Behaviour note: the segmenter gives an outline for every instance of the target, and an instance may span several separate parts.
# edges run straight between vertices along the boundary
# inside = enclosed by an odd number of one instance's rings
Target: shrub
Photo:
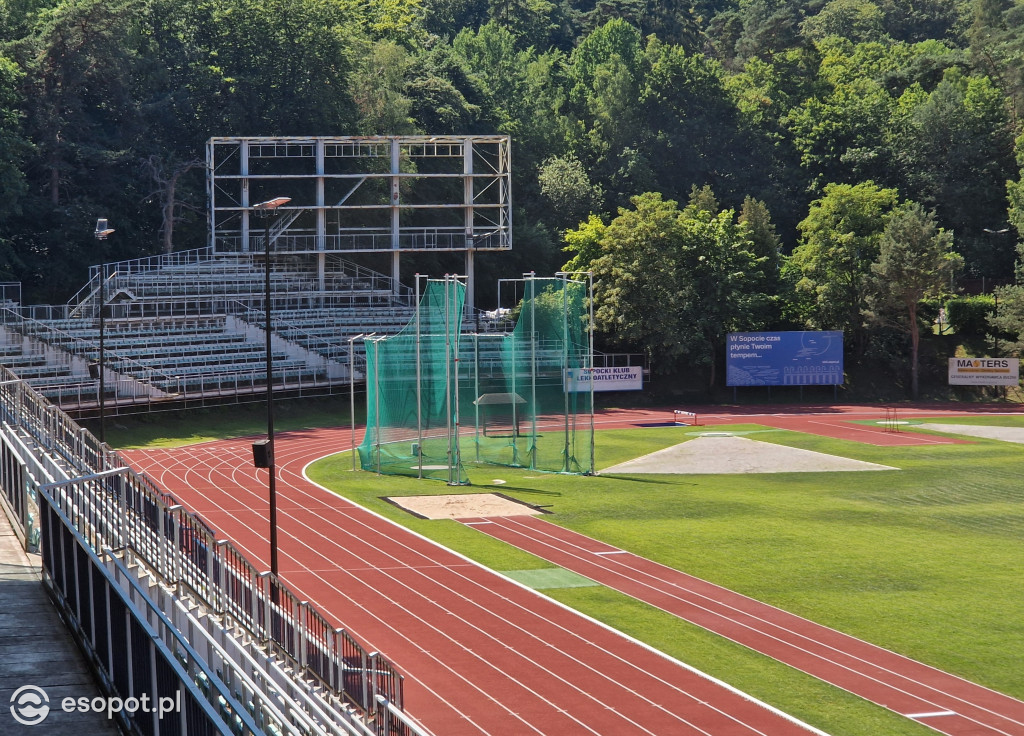
[[[995,301],[992,296],[984,295],[979,296],[957,297],[946,302],[946,318],[949,324],[958,335],[965,339],[983,339],[989,333],[987,317],[995,312]]]

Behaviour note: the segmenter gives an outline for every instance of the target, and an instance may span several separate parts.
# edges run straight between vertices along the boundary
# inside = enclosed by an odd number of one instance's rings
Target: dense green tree
[[[1020,168],[1020,175],[1018,179],[1007,181],[1007,191],[1009,204],[1008,211],[1008,218],[1010,223],[1017,232],[1017,251],[1016,280],[1018,285],[1024,286],[1024,133],[1016,139],[1015,150],[1017,163]]]
[[[800,26],[805,4],[795,0],[740,0],[737,8],[724,10],[712,19],[707,30],[709,51],[728,68],[737,69],[752,59],[769,61],[779,54],[802,45]]]
[[[752,255],[745,228],[737,224],[731,210],[714,213],[695,208],[681,212],[676,203],[654,192],[633,197],[631,209],[622,208],[600,236],[601,255],[592,262],[595,278],[596,321],[616,343],[642,347],[661,372],[670,372],[683,363],[708,369],[712,386],[715,380],[715,364],[728,331],[741,327],[754,329],[762,323],[764,295],[755,288],[761,277],[761,260]],[[599,230],[592,221],[585,227],[592,236]]]
[[[532,46],[542,49],[546,49],[552,46],[563,46],[567,44],[568,28],[568,20],[564,17],[562,5],[550,0],[489,0],[488,19],[511,33],[520,48]]]
[[[551,157],[541,166],[538,177],[542,195],[551,205],[553,212],[552,223],[564,230],[579,225],[591,214],[600,211],[603,200],[603,192],[600,186],[592,183],[581,162],[570,154],[563,157]]]
[[[601,242],[608,227],[598,215],[590,215],[586,222],[581,222],[576,229],[567,231],[564,235],[565,246],[563,250],[574,255],[564,265],[562,270],[568,272],[575,272],[591,270],[594,261],[601,256]]]
[[[423,4],[424,14],[424,26],[427,31],[442,37],[454,38],[457,34],[464,30],[474,31],[486,22],[490,5],[489,0],[424,0]]]
[[[151,0],[159,6],[161,24],[170,27],[170,33],[160,39],[166,65],[178,67],[168,86],[179,114],[191,118],[187,128],[202,141],[212,135],[311,135],[356,130],[357,112],[347,85],[355,61],[371,56],[376,47],[367,45],[370,19],[361,16],[357,3],[339,0]]]
[[[23,167],[24,161],[29,151],[29,146],[22,133],[21,122],[22,98],[19,90],[24,75],[12,61],[0,54],[0,221],[18,211],[21,199],[27,190]]]
[[[415,131],[415,121],[411,118],[412,102],[406,95],[406,74],[410,61],[405,49],[391,41],[376,42],[363,58],[362,63],[352,74],[352,96],[359,113],[358,129],[361,133],[375,135],[397,135],[410,134]]]
[[[888,221],[880,239],[878,259],[871,264],[871,278],[867,300],[870,318],[877,322],[894,326],[909,336],[910,346],[911,396],[919,398],[920,303],[927,298],[940,296],[947,291],[953,276],[963,266],[963,258],[953,252],[953,234],[937,227],[935,215],[916,203],[907,203],[896,211]]]
[[[899,168],[907,196],[935,209],[942,223],[956,231],[961,251],[968,260],[970,270],[980,275],[1001,276],[1012,270],[1013,256],[1011,241],[988,238],[984,229],[1000,229],[1005,220],[1005,201],[999,189],[1012,172],[1012,145],[1003,96],[987,77],[966,76],[954,66],[930,94],[916,84],[901,95],[888,135],[893,164]]]
[[[802,22],[801,30],[804,36],[811,41],[819,41],[830,36],[840,37],[855,42],[878,41],[885,35],[884,26],[884,14],[881,8],[869,0],[830,0],[818,13]]]
[[[961,35],[962,15],[962,3],[957,0],[885,0],[878,4],[885,16],[884,25],[887,34],[898,41],[918,42],[933,39],[940,40],[959,41]]]
[[[897,204],[897,192],[892,189],[883,189],[871,182],[856,184],[829,184],[825,186],[823,196],[813,202],[807,217],[799,225],[802,240],[794,250],[786,266],[799,276],[796,288],[808,296],[811,310],[806,316],[809,325],[819,329],[845,330],[853,339],[853,344],[858,351],[864,348],[864,335],[862,313],[865,308],[871,264],[878,258],[882,233]]]
[[[448,45],[439,45],[418,55],[411,60],[406,76],[405,95],[411,103],[410,114],[419,129],[432,134],[460,134],[492,131],[494,126],[490,120],[480,121],[485,115],[483,93],[464,61]]]
[[[1024,285],[1010,285],[996,288],[994,293],[999,309],[989,316],[987,320],[989,328],[994,333],[1008,337],[1005,342],[1001,342],[999,352],[1005,355],[1013,355],[1019,358],[1024,357]]]

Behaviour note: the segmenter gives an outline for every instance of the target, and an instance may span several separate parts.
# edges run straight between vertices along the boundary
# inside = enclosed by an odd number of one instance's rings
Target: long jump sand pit
[[[923,423],[915,426],[918,428],[947,433],[957,434],[982,438],[999,440],[1016,443],[1024,444],[1024,428],[1019,427],[970,425],[930,423]]]
[[[489,493],[469,494],[406,496],[395,496],[385,498],[389,502],[425,519],[451,519],[483,517],[530,515],[540,515],[544,512],[534,507],[499,494]]]
[[[600,474],[722,474],[894,470],[898,468],[734,436],[701,436],[680,444],[603,469]]]

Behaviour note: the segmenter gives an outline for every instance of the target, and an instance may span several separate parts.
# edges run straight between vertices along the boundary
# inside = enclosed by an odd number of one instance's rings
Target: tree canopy
[[[601,268],[607,297],[615,270],[608,258],[648,253],[651,273],[710,312],[685,315],[694,337],[651,326],[630,343],[668,361],[713,369],[713,341],[726,325],[848,329],[861,347],[872,324],[864,316],[885,230],[907,201],[918,202],[964,258],[963,274],[996,282],[1014,280],[1024,234],[1020,152],[1024,103],[1024,5],[1000,0],[729,0],[504,0],[0,0],[0,268],[3,278],[23,281],[26,301],[63,301],[81,285],[87,264],[200,246],[203,242],[202,144],[211,136],[507,133],[513,138],[514,254],[480,259],[480,285],[514,265],[538,271],[559,266],[565,245],[575,249],[574,266]],[[120,236],[98,247],[90,233],[97,216],[115,219]],[[709,283],[723,274],[744,274],[740,284],[711,299]],[[675,207],[705,187],[714,193],[716,208]],[[607,312],[602,325],[625,341],[626,333]],[[644,231],[656,245],[639,242]]]

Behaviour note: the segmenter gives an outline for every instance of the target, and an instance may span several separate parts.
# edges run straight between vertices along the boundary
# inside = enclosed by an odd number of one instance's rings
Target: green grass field
[[[453,489],[440,483],[352,472],[348,452],[325,459],[310,468],[312,479],[359,503],[496,570],[508,571],[547,567],[546,563],[452,521],[419,520],[380,499],[385,496],[496,490],[553,512],[546,519],[1024,699],[1024,445],[975,438],[973,444],[885,448],[750,425],[729,425],[727,430],[761,430],[750,438],[899,467],[895,471],[732,475],[577,477],[495,467],[469,468],[473,486]],[[834,735],[868,736],[934,733],[926,728],[606,588],[595,586],[548,589],[544,593],[732,684]],[[605,467],[692,438],[693,427],[601,431],[598,436],[598,467]],[[951,419],[946,422],[1024,426],[1024,416]]]

